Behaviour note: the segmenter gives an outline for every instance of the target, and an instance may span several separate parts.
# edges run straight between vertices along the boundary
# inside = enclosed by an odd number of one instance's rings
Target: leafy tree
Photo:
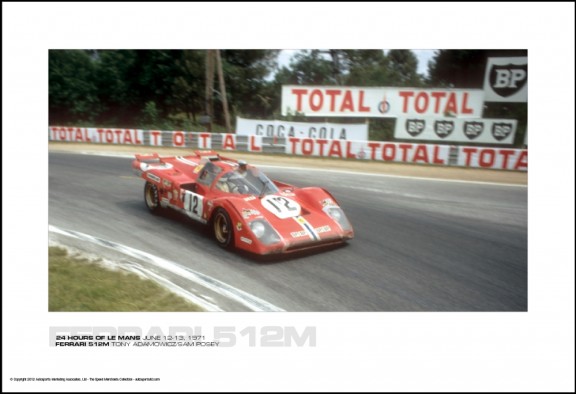
[[[95,83],[95,69],[93,61],[87,51],[71,50],[49,50],[49,123],[54,124],[66,124],[71,118],[78,122],[92,122],[101,110],[97,92],[97,87]]]
[[[231,105],[233,115],[252,116],[260,118],[265,118],[270,116],[274,111],[273,102],[268,90],[269,82],[265,79],[275,71],[279,50],[221,50],[223,72],[225,77],[225,83],[229,102]],[[217,102],[222,98],[217,96]]]
[[[410,50],[390,50],[387,55],[389,73],[391,86],[404,86],[417,87],[422,86],[423,82],[417,72],[418,62],[416,55]]]
[[[137,51],[131,50],[97,50],[95,54],[96,75],[95,82],[98,88],[98,93],[99,99],[102,104],[103,110],[98,120],[100,124],[114,126],[132,126],[137,115],[141,109],[141,96],[138,90],[137,59]]]
[[[328,58],[324,55],[325,52],[318,50],[304,50],[298,52],[290,62],[290,71],[292,75],[292,80],[294,84],[303,85],[338,85],[338,80],[334,77],[333,70],[332,60]]]
[[[182,113],[187,121],[179,127],[191,128],[197,122],[197,115],[204,111],[205,102],[205,51],[193,50],[184,50],[176,61],[176,71],[172,85],[172,94],[168,102],[172,105],[172,109],[177,112],[172,117],[178,119],[179,113]]]

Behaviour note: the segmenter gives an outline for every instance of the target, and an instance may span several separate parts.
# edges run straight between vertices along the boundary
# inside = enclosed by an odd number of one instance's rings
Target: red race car
[[[234,247],[257,254],[285,253],[345,242],[354,236],[353,228],[334,197],[324,189],[316,187],[299,188],[277,181],[272,181],[259,169],[242,161],[223,157],[213,151],[195,151],[193,156],[161,157],[157,154],[145,155],[137,154],[132,166],[136,173],[146,180],[144,191],[145,204],[152,213],[157,213],[164,208],[171,208],[212,228],[217,243],[224,248]]]

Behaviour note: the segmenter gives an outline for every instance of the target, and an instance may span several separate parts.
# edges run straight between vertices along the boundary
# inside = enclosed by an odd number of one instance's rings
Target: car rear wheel
[[[144,195],[145,203],[148,209],[151,213],[155,214],[159,213],[160,207],[157,186],[149,182],[146,182],[144,190]]]
[[[218,208],[213,217],[212,223],[214,232],[214,236],[218,245],[224,248],[231,248],[233,245],[233,228],[231,219],[227,212],[223,208]]]

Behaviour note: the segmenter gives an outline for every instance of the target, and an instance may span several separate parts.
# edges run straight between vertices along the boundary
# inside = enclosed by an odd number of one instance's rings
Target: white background
[[[442,4],[334,3],[329,5],[306,2],[305,7],[282,4],[153,4],[143,3],[75,4],[3,3],[3,125],[2,129],[3,275],[3,346],[2,379],[3,391],[181,391],[454,391],[574,391],[574,3],[513,4],[459,3]],[[47,153],[48,48],[266,48],[289,49],[312,48],[375,48],[402,49],[453,48],[529,48],[530,65],[529,276],[529,309],[528,313],[220,313],[190,314],[126,313],[47,313],[48,158]],[[317,326],[318,344],[315,348],[248,348],[188,350],[84,349],[48,348],[48,327],[64,325],[200,326],[233,325],[240,329],[252,325]],[[137,375],[162,377],[160,384],[33,384],[9,382],[12,377],[67,377],[87,374],[102,377]]]

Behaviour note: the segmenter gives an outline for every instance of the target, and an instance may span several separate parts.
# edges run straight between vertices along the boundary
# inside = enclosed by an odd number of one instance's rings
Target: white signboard
[[[528,92],[528,61],[527,57],[500,57],[496,58],[489,58],[486,66],[484,83],[485,97],[485,102],[527,102]]]
[[[385,87],[299,86],[295,85],[283,85],[282,90],[282,115],[301,113],[306,116],[371,117],[427,116],[432,117],[443,117],[447,115],[461,117],[481,118],[484,100],[484,91],[477,89],[428,89]]]
[[[368,140],[368,125],[364,123],[360,124],[311,123],[299,122],[292,122],[276,120],[260,120],[244,119],[238,117],[236,121],[236,135],[251,135],[267,137],[278,137],[280,138],[291,137],[321,139],[363,140]]]
[[[517,120],[509,119],[470,119],[419,117],[411,117],[405,118],[403,117],[396,120],[395,133],[395,139],[402,139],[424,141],[467,142],[497,144],[513,144],[517,126]]]

